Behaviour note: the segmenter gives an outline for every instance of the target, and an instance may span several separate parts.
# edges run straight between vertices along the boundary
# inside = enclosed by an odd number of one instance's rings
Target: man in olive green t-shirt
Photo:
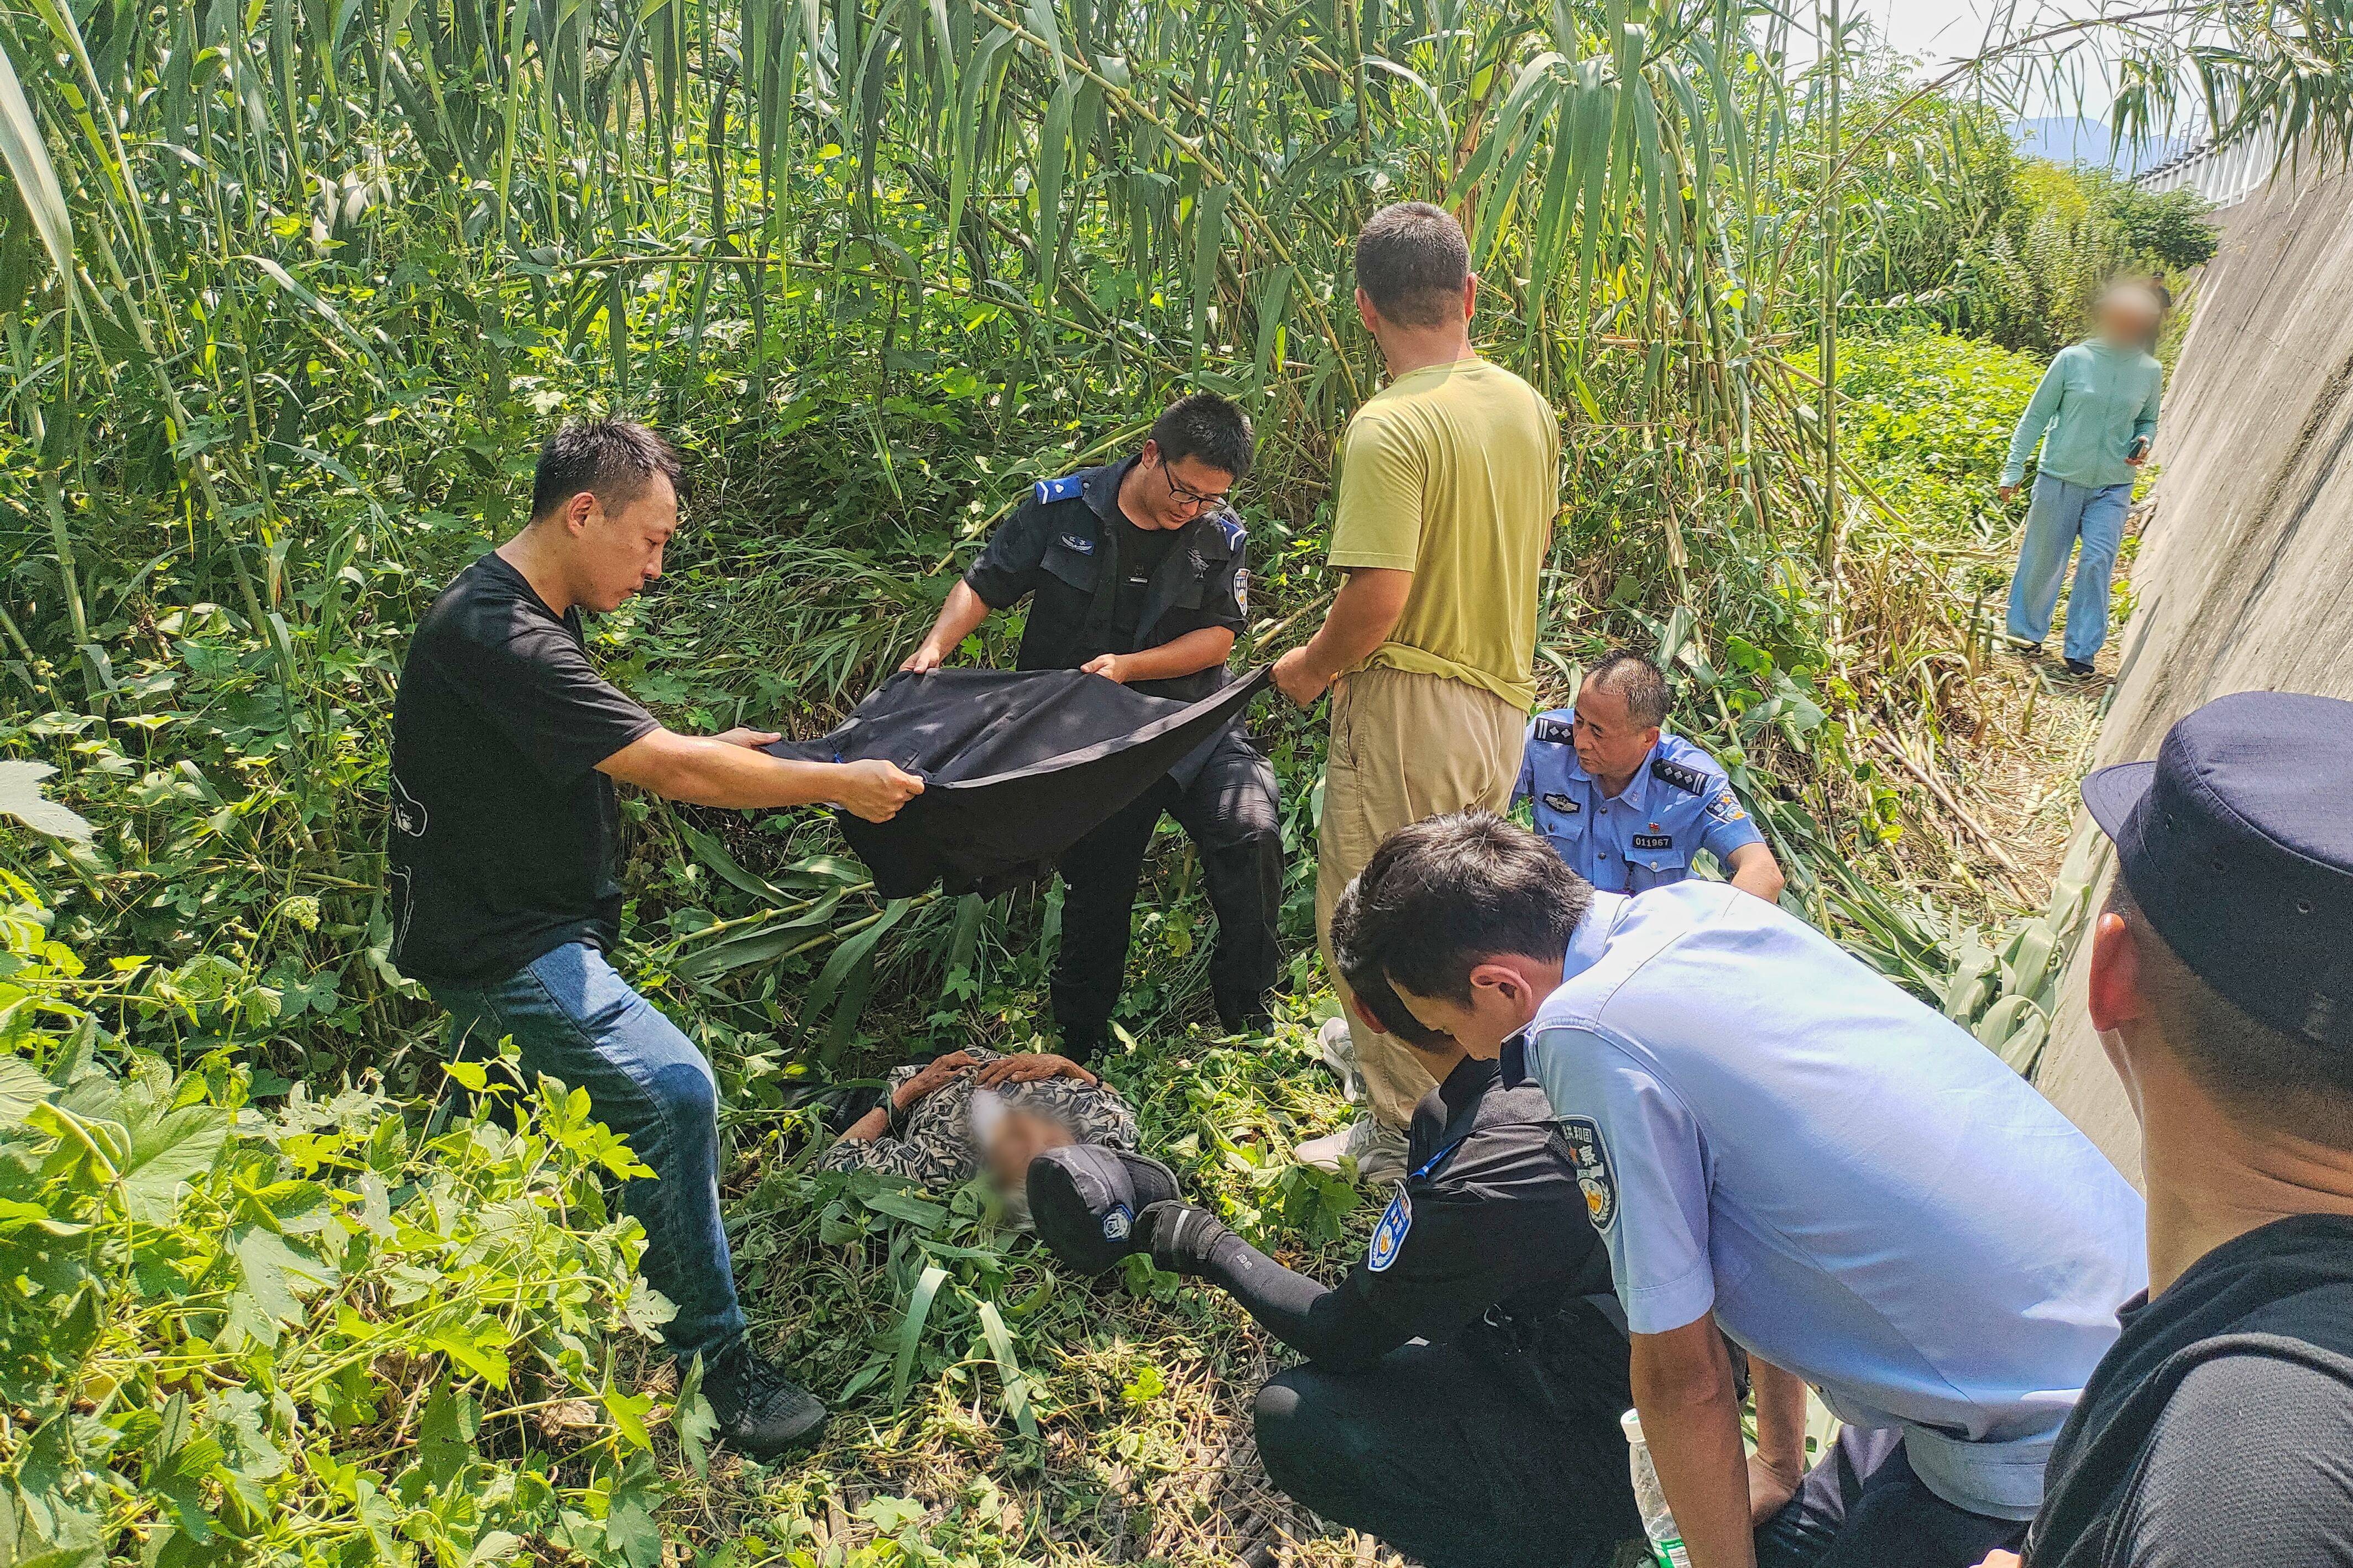
[[[1329,947],[1330,912],[1387,834],[1435,813],[1505,807],[1519,769],[1526,715],[1533,703],[1537,582],[1558,500],[1561,438],[1556,414],[1526,382],[1475,355],[1467,331],[1476,289],[1462,229],[1451,215],[1426,203],[1402,203],[1376,213],[1356,241],[1357,308],[1385,358],[1390,384],[1356,411],[1343,439],[1335,521],[1327,561],[1348,575],[1314,638],[1276,662],[1273,681],[1303,707],[1335,682],[1318,853],[1317,925],[1326,967],[1345,998]],[[1347,1132],[1301,1145],[1297,1158],[1335,1171],[1346,1154],[1366,1180],[1403,1173],[1404,1128],[1432,1081],[1408,1048],[1371,1029],[1349,1008],[1325,1032],[1326,1056],[1361,1074],[1372,1115]]]

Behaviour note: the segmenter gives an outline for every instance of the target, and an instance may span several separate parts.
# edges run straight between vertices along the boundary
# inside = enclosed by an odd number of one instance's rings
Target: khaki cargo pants
[[[1340,678],[1331,695],[1331,728],[1319,837],[1316,916],[1319,946],[1335,988],[1345,997],[1330,945],[1330,918],[1341,894],[1390,832],[1432,815],[1475,808],[1500,812],[1506,806],[1521,764],[1527,715],[1514,704],[1479,687],[1435,675],[1374,666]],[[1374,1118],[1388,1127],[1406,1129],[1418,1101],[1436,1085],[1411,1051],[1394,1037],[1351,1030]]]

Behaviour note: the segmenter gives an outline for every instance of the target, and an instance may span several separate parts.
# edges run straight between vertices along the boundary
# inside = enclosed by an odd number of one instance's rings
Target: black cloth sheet
[[[778,742],[765,749],[779,758],[831,763],[882,758],[925,779],[925,789],[888,823],[873,824],[839,811],[844,834],[886,898],[909,897],[939,881],[951,895],[978,890],[987,896],[1044,878],[1063,852],[1172,771],[1206,755],[1218,732],[1236,719],[1269,677],[1262,668],[1192,704],[1142,694],[1101,676],[1066,669],[1018,672],[962,668],[894,674],[831,733],[808,742]]]

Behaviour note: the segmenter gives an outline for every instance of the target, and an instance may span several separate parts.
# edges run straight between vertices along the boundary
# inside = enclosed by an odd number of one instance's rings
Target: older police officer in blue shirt
[[[1695,851],[1705,848],[1724,867],[1730,883],[1770,902],[1778,900],[1785,879],[1770,849],[1734,795],[1724,770],[1701,748],[1661,731],[1667,710],[1667,683],[1657,665],[1622,648],[1609,653],[1587,674],[1575,706],[1539,715],[1531,723],[1513,801],[1527,800],[1535,828],[1579,876],[1602,891],[1638,892],[1684,879]]]
[[[2146,1284],[2142,1200],[2061,1112],[1966,1033],[1778,908],[1711,883],[1686,882],[1632,896],[1595,891],[1528,833],[1490,815],[1432,817],[1390,836],[1359,878],[1356,945],[1424,1025],[1541,1080],[1605,1246],[1631,1337],[1631,1392],[1692,1568],[1968,1568],[2023,1537],[2059,1428],[2117,1331],[2116,1308]],[[1806,1385],[1847,1424],[1832,1451],[1802,1475]],[[1725,1336],[1746,1348],[1757,1397],[1757,1453],[1746,1457]]]

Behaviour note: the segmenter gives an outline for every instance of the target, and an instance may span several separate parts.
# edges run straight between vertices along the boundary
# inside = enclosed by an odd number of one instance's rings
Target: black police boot
[[[706,1363],[702,1390],[716,1419],[715,1439],[740,1454],[764,1464],[790,1451],[814,1444],[827,1425],[828,1412],[818,1400],[751,1350],[747,1336],[739,1336]]]

